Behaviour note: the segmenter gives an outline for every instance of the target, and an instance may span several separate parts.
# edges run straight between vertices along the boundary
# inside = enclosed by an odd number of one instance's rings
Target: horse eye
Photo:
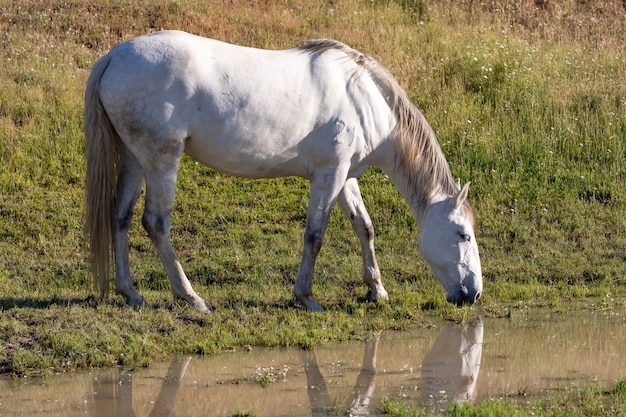
[[[461,233],[459,234],[462,241],[467,242],[471,241],[471,236],[469,234]]]

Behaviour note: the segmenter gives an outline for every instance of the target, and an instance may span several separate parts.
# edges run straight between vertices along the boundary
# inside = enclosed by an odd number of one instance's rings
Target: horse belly
[[[261,142],[240,141],[234,138],[225,138],[219,139],[191,137],[186,142],[185,151],[190,157],[218,171],[241,177],[254,178],[269,178],[285,176],[295,176],[308,177],[296,152],[287,149],[280,152],[268,150]]]

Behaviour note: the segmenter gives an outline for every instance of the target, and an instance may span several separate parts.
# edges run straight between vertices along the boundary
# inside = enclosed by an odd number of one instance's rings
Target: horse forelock
[[[396,117],[396,124],[392,132],[395,150],[395,160],[396,168],[405,179],[407,185],[413,194],[411,203],[417,209],[418,213],[422,213],[432,198],[438,193],[452,196],[459,192],[459,188],[452,176],[447,162],[434,132],[420,111],[410,100],[405,92],[388,70],[387,70],[374,59],[359,52],[338,41],[326,39],[319,39],[310,41],[298,48],[304,52],[313,53],[322,52],[333,49],[342,51],[356,63],[368,72],[385,98]],[[474,225],[474,214],[469,204],[466,200],[463,207],[466,218]]]

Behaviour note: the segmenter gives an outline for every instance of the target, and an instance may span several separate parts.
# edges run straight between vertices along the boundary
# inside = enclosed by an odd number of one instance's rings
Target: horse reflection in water
[[[462,403],[472,399],[481,363],[483,335],[483,322],[464,325],[450,325],[444,328],[423,360],[421,368],[421,396],[423,405],[429,405],[450,402]],[[370,415],[370,403],[374,394],[378,375],[377,358],[382,332],[376,332],[364,343],[363,358],[360,372],[350,395],[340,404],[332,399],[314,351],[302,351],[301,358],[306,377],[307,394],[312,417],[330,415],[335,410],[347,411],[351,416],[363,416]],[[132,372],[120,372],[116,370],[116,377],[101,378],[94,381],[95,416],[136,416],[133,406]],[[191,357],[175,357],[171,363],[150,416],[175,416],[174,406],[178,391]]]
[[[107,378],[100,378],[93,381],[94,389],[95,417],[102,417],[121,416],[128,417],[137,416],[133,407],[133,389],[132,372],[128,371],[121,372],[114,369],[116,376],[111,375]],[[168,371],[156,401],[149,417],[171,417],[175,416],[174,406],[179,387],[192,356],[186,357],[175,357],[170,364]]]
[[[472,399],[481,363],[483,336],[483,325],[481,321],[463,326],[449,325],[443,330],[422,362],[422,399],[425,406],[436,402],[455,402],[460,404]],[[374,392],[378,373],[376,364],[381,332],[377,332],[372,338],[365,342],[362,367],[351,395],[345,403],[345,410],[348,410],[351,416],[363,416],[370,415],[369,409],[370,401]],[[311,351],[302,353],[302,358],[307,377],[307,390],[313,416],[325,416],[333,406],[326,384],[317,364],[315,353]]]
[[[464,326],[448,326],[442,331],[429,352],[424,358],[421,369],[423,386],[422,391],[422,398],[424,403],[443,402],[456,402],[460,404],[472,399],[477,380],[481,362],[483,335],[483,326],[482,321]]]

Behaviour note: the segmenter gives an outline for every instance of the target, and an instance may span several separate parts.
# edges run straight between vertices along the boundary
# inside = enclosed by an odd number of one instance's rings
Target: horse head
[[[482,292],[482,275],[478,249],[474,233],[474,219],[472,211],[466,201],[469,187],[469,182],[454,195],[437,198],[428,206],[421,217],[420,228],[419,246],[420,252],[431,268],[435,276],[447,291],[447,300],[458,305],[475,303],[480,297]]]

